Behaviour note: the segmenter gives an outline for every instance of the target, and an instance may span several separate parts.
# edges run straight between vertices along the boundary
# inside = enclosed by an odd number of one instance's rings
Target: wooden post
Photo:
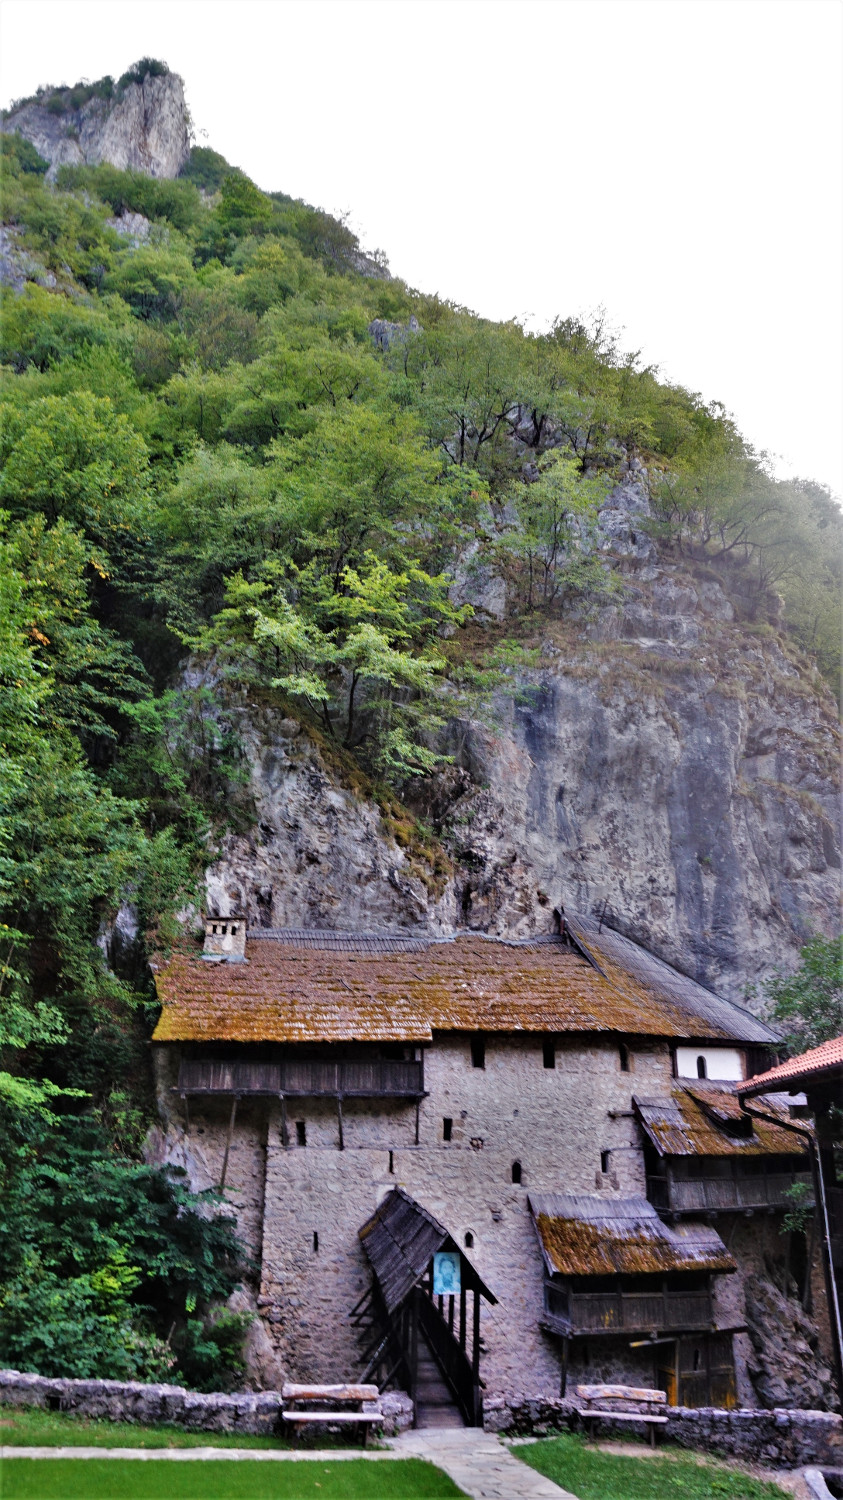
[[[461,1283],[460,1298],[460,1314],[459,1339],[462,1350],[465,1351],[466,1343],[466,1297],[467,1295],[464,1277]]]
[[[230,1150],[232,1142],[235,1122],[238,1099],[238,1095],[235,1094],[232,1099],[232,1104],[228,1132],[224,1154],[220,1182],[218,1191],[222,1192],[225,1184]]]
[[[569,1339],[566,1337],[562,1339],[562,1352],[560,1378],[560,1398],[564,1398],[566,1394],[567,1380],[569,1345]]]
[[[419,1134],[420,1112],[420,1101],[417,1097],[415,1112],[415,1144],[419,1146]]]
[[[474,1292],[473,1321],[473,1337],[472,1366],[475,1385],[479,1380],[480,1344],[480,1296],[476,1286]]]
[[[282,1145],[284,1150],[288,1149],[289,1142],[288,1131],[286,1107],[286,1100],[283,1092],[280,1096],[281,1110],[281,1129]]]
[[[410,1361],[411,1386],[410,1393],[414,1406],[414,1427],[417,1423],[418,1356],[418,1324],[419,1320],[418,1305],[418,1289],[414,1287],[411,1292]]]
[[[454,1295],[449,1295],[448,1302],[448,1323],[449,1331],[453,1337],[453,1335],[455,1304],[455,1299]]]
[[[338,1137],[339,1151],[344,1150],[343,1115],[342,1112],[342,1095],[338,1093],[337,1098]]]
[[[189,1101],[187,1094],[183,1094],[182,1097],[185,1109],[185,1118],[186,1122],[185,1129],[185,1133],[189,1135],[190,1131]]]

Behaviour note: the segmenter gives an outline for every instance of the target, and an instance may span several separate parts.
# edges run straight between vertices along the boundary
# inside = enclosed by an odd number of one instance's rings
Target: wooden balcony
[[[418,1099],[424,1095],[423,1061],[401,1061],[375,1058],[331,1061],[326,1059],[286,1059],[271,1061],[243,1060],[182,1059],[176,1091],[182,1095],[254,1096],[294,1098],[337,1097],[342,1098],[365,1097]]]
[[[797,1182],[812,1187],[811,1172],[765,1172],[749,1175],[679,1178],[669,1171],[666,1175],[648,1177],[648,1198],[659,1211],[679,1213],[722,1212],[773,1209],[786,1210],[794,1206],[787,1191]]]
[[[695,1290],[674,1290],[667,1287],[650,1291],[612,1291],[590,1292],[575,1291],[553,1282],[545,1282],[544,1324],[549,1330],[567,1337],[620,1332],[626,1333],[673,1332],[711,1329],[714,1325],[710,1290],[706,1288]]]

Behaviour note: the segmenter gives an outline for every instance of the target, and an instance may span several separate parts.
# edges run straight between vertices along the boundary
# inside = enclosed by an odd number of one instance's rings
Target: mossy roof
[[[669,1098],[652,1100],[634,1097],[633,1102],[637,1116],[646,1134],[661,1156],[748,1157],[770,1155],[803,1155],[807,1150],[804,1140],[782,1126],[749,1117],[741,1111],[738,1097],[729,1087],[700,1084],[673,1088]],[[784,1106],[778,1103],[769,1107],[785,1121],[790,1118]],[[735,1133],[745,1128],[746,1134]]]
[[[662,1222],[654,1207],[644,1197],[613,1198],[557,1193],[529,1194],[529,1203],[544,1260],[549,1273],[567,1276],[635,1275],[674,1272],[733,1272],[737,1267],[716,1231],[709,1226],[691,1222],[671,1228]]]
[[[159,969],[155,980],[163,1009],[153,1039],[164,1042],[337,1042],[341,1041],[426,1042],[438,1031],[484,1032],[609,1033],[677,1039],[689,1038],[732,1042],[758,1040],[756,1019],[710,994],[656,960],[636,974],[613,957],[594,955],[578,935],[511,942],[469,933],[441,941],[400,934],[379,935],[276,931],[265,935],[252,931],[247,940],[246,963],[208,962],[195,952],[177,951]]]

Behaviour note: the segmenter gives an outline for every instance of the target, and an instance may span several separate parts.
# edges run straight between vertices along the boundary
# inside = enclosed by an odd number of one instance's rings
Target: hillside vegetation
[[[722,408],[662,379],[624,349],[602,321],[560,318],[545,335],[491,322],[387,276],[381,260],[365,257],[347,225],[282,193],[265,193],[211,149],[196,149],[181,180],[155,180],[106,167],[64,168],[52,185],[35,150],[17,135],[2,135],[4,252],[26,272],[22,291],[5,287],[1,311],[0,725],[4,763],[0,813],[0,1101],[0,1361],[51,1373],[176,1374],[198,1384],[236,1377],[239,1324],[213,1310],[243,1271],[229,1221],[207,1218],[174,1175],[141,1165],[140,1146],[152,1111],[146,1045],[155,1011],[143,954],[171,941],[226,820],[247,817],[237,730],[223,691],[227,677],[283,704],[393,799],[439,764],[447,719],[477,708],[544,619],[587,609],[624,588],[621,574],[593,544],[599,507],[631,458],[645,465],[659,547],[737,569],[747,618],[786,630],[837,681],[840,511],[821,485],[777,482]],[[508,582],[509,616],[491,639],[449,595],[455,568],[471,549]],[[215,659],[219,689],[187,687],[179,669],[191,652]]]

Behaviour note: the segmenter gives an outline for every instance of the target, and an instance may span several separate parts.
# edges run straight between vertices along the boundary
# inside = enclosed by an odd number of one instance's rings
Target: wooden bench
[[[282,1418],[297,1438],[308,1424],[319,1424],[335,1428],[348,1427],[361,1429],[363,1446],[367,1445],[370,1429],[381,1424],[383,1417],[380,1405],[378,1386],[372,1384],[352,1385],[345,1384],[327,1385],[312,1385],[285,1383],[282,1389]]]
[[[668,1418],[660,1408],[665,1408],[667,1401],[666,1394],[660,1390],[614,1385],[578,1385],[575,1389],[575,1407],[589,1436],[593,1435],[593,1428],[596,1421],[646,1425],[651,1446],[655,1446],[656,1428],[667,1424]]]

